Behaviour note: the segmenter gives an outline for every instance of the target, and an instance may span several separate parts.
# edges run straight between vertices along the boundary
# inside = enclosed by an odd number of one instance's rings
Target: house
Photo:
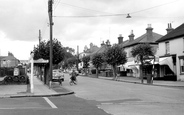
[[[8,56],[0,56],[0,67],[16,67],[19,63],[20,61],[16,58],[14,57],[12,53],[10,53],[9,51]]]
[[[92,43],[90,43],[90,47],[88,48],[89,47],[85,46],[83,52],[79,53],[79,60],[82,60],[83,57],[87,56],[92,54],[98,50],[99,50],[99,47],[98,47]],[[79,69],[82,69],[83,67],[83,62],[81,61],[78,65]]]
[[[172,28],[171,24],[168,24],[168,28],[166,29],[168,32],[166,35],[157,40],[159,47],[158,51],[159,61],[162,60],[163,63],[161,67],[160,68],[160,77],[171,77],[171,78],[175,77],[176,80],[179,80],[184,81],[184,23],[175,29]]]
[[[142,44],[147,43],[151,45],[154,49],[155,54],[156,52],[158,47],[158,43],[156,41],[162,37],[163,36],[157,33],[153,32],[153,27],[152,29],[151,24],[148,24],[148,27],[146,29],[146,33],[135,39],[134,40],[134,35],[132,30],[131,33],[129,36],[129,40],[121,43],[121,42],[118,43],[124,48],[124,49],[127,54],[127,63],[126,63],[120,68],[125,68],[126,73],[127,71],[127,76],[140,77],[139,68],[139,64],[136,64],[135,61],[136,59],[132,56],[131,52],[132,48],[139,44]],[[120,41],[119,39],[118,37],[119,42]]]

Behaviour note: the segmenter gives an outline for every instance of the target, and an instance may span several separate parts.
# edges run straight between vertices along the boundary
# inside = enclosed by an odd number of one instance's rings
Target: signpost
[[[33,60],[34,54],[35,53],[31,52],[30,63],[31,61],[31,71],[30,84],[30,93],[33,93],[34,92],[33,79],[33,70],[34,72],[33,65]]]

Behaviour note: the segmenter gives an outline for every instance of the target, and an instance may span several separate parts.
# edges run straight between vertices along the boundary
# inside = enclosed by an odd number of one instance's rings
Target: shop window
[[[179,61],[180,59],[179,63],[180,61],[180,73],[183,74],[184,74],[184,58],[180,58]]]
[[[169,42],[167,42],[165,43],[166,49],[166,54],[169,54],[170,52],[170,47]]]
[[[184,37],[183,39],[183,53],[184,51]]]

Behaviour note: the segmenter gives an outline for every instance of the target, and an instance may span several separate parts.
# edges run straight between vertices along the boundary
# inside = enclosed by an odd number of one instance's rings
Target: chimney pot
[[[103,42],[102,40],[101,47],[105,45],[104,40]]]
[[[168,28],[166,29],[167,33],[167,34],[173,30],[174,30],[172,27],[171,23],[168,23]]]
[[[123,42],[123,38],[121,34],[120,34],[118,38],[118,44],[124,43]]]
[[[133,41],[134,40],[134,36],[133,31],[132,29],[131,32],[129,36],[127,37],[129,37],[129,41]]]
[[[147,39],[148,41],[152,39],[153,39],[153,34],[152,36],[153,32],[152,33],[153,27],[152,29],[151,24],[148,24],[148,27],[146,28],[147,32]]]

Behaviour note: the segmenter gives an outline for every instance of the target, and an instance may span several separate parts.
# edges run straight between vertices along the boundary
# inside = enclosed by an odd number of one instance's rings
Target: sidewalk
[[[20,97],[42,97],[55,96],[59,96],[64,95],[73,94],[74,92],[67,89],[61,86],[57,83],[52,83],[52,88],[50,88],[41,81],[35,76],[33,78],[33,85],[34,83],[33,90],[34,88],[33,93],[31,93],[27,92],[27,85],[0,85],[0,98],[7,97],[13,98]],[[56,87],[57,89],[59,88],[60,90],[55,91]]]
[[[180,81],[171,81],[157,80],[153,80],[153,84],[147,84],[147,79],[144,79],[144,81],[143,85],[147,85],[160,86],[175,87],[184,87],[184,82]],[[138,84],[142,84],[141,81],[141,79],[133,77],[132,77],[123,76],[119,77],[117,81],[122,82],[133,83]],[[113,77],[106,77],[100,76],[97,78],[109,80],[113,80]],[[95,79],[96,75],[87,75],[90,77],[94,77]]]

